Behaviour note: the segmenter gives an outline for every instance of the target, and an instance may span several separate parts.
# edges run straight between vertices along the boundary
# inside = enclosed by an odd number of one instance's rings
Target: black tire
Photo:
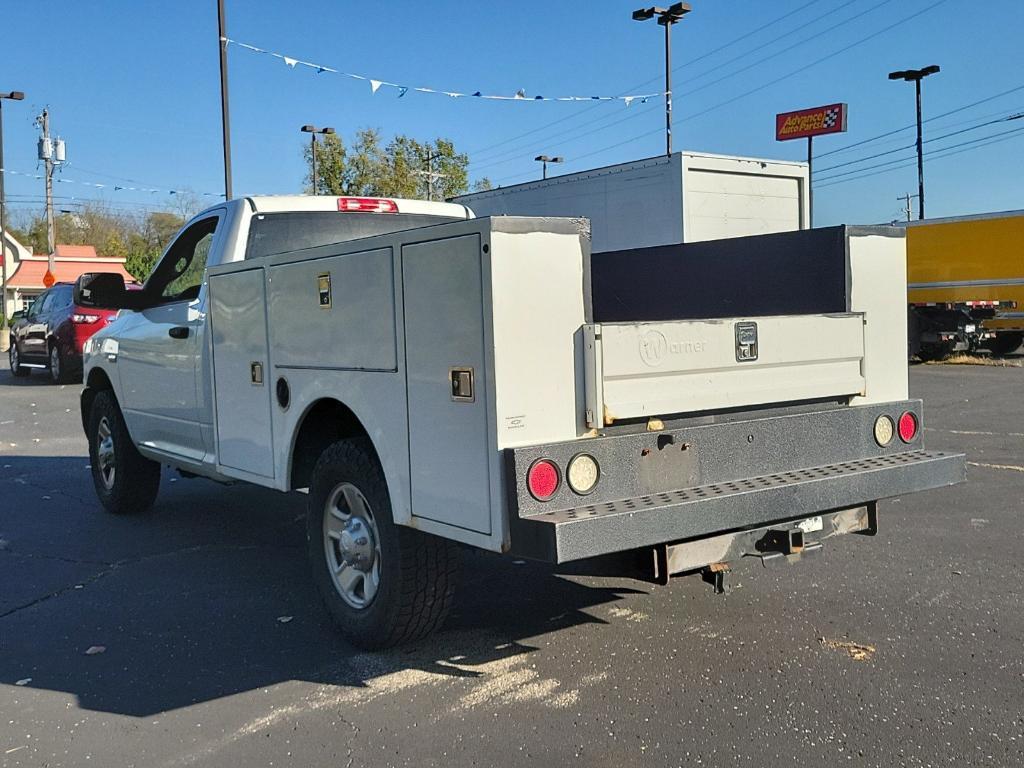
[[[944,360],[950,356],[954,350],[954,345],[951,343],[928,343],[922,345],[917,354],[918,358],[923,362],[939,361]]]
[[[54,384],[65,384],[71,381],[66,360],[58,344],[54,342],[50,344],[49,355],[49,372],[51,380]]]
[[[17,348],[17,344],[15,340],[11,339],[9,351],[9,366],[12,376],[17,377],[25,377],[29,375],[31,369],[25,367],[20,364],[20,353]]]
[[[115,514],[132,514],[144,512],[152,506],[158,493],[160,480],[160,464],[144,457],[138,452],[128,432],[121,412],[113,393],[109,391],[100,391],[94,398],[88,419],[88,435],[91,472],[96,493],[106,510]],[[105,436],[109,436],[111,440],[109,455],[104,445]]]
[[[365,649],[375,650],[406,643],[425,637],[441,626],[452,604],[457,577],[459,553],[453,542],[394,523],[386,481],[372,446],[367,439],[341,440],[325,450],[316,464],[308,498],[307,531],[308,551],[314,581],[329,613],[340,630],[351,642]],[[368,506],[366,513],[372,521],[370,550],[375,564],[361,567],[367,578],[376,566],[379,577],[374,595],[361,607],[355,607],[346,601],[335,581],[330,560],[341,558],[342,544],[328,537],[326,519],[330,514],[328,504],[343,486],[357,489]],[[349,509],[349,520],[359,517]]]
[[[995,338],[984,342],[984,347],[988,349],[994,354],[1000,356],[1004,356],[1016,352],[1024,341],[1024,333],[1014,332],[1003,332],[997,334]]]

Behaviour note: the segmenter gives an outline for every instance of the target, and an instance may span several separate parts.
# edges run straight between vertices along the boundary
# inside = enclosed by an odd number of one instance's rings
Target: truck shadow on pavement
[[[535,650],[529,639],[589,622],[604,622],[586,611],[646,587],[625,577],[598,587],[577,568],[573,577],[560,576],[552,567],[466,551],[456,608],[441,633],[414,646],[377,654],[363,653],[346,644],[333,629],[313,589],[305,556],[304,497],[245,486],[224,487],[204,480],[183,480],[165,472],[156,508],[141,517],[115,517],[104,512],[95,500],[86,457],[0,456],[0,684],[73,694],[80,708],[142,717],[296,679],[359,691],[394,673],[418,672],[467,678],[481,674],[476,668]]]

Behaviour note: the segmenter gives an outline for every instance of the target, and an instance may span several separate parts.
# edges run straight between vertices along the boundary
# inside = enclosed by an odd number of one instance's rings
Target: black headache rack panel
[[[824,228],[591,254],[593,320],[599,323],[656,321],[785,315],[841,313],[849,311],[849,287],[848,226]]]

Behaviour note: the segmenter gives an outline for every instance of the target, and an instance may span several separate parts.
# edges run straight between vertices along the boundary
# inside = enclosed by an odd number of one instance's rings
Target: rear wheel
[[[30,369],[21,365],[20,358],[20,354],[18,350],[16,341],[12,338],[9,350],[9,365],[12,375],[16,377],[24,377],[29,375]]]
[[[984,342],[984,346],[995,354],[1001,356],[1007,355],[1016,351],[1024,341],[1024,333],[1016,332],[997,333],[995,338]]]
[[[70,379],[67,369],[66,360],[61,352],[58,344],[54,343],[51,346],[49,356],[49,370],[52,383],[61,384],[67,383]]]
[[[107,511],[117,514],[129,514],[143,512],[151,507],[159,489],[160,465],[139,454],[128,432],[120,409],[111,391],[101,391],[94,398],[90,412],[88,431],[91,472],[97,495]]]
[[[321,456],[315,468],[309,495],[307,523],[308,552],[315,582],[326,607],[342,633],[355,644],[367,649],[378,649],[416,640],[429,634],[441,625],[452,604],[459,552],[452,542],[394,523],[385,477],[370,444],[366,439],[340,441],[329,447]]]

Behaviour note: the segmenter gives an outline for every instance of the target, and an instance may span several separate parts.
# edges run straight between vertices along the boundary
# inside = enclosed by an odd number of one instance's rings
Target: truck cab
[[[98,386],[109,386],[115,393],[129,430],[143,454],[159,461],[168,461],[192,473],[223,480],[215,467],[213,401],[209,344],[206,336],[209,293],[206,278],[208,268],[260,258],[268,254],[298,250],[472,217],[467,207],[450,203],[358,197],[273,196],[238,199],[206,209],[188,222],[168,247],[138,294],[138,310],[127,312],[91,339],[85,349],[87,362],[85,400],[92,396]]]

